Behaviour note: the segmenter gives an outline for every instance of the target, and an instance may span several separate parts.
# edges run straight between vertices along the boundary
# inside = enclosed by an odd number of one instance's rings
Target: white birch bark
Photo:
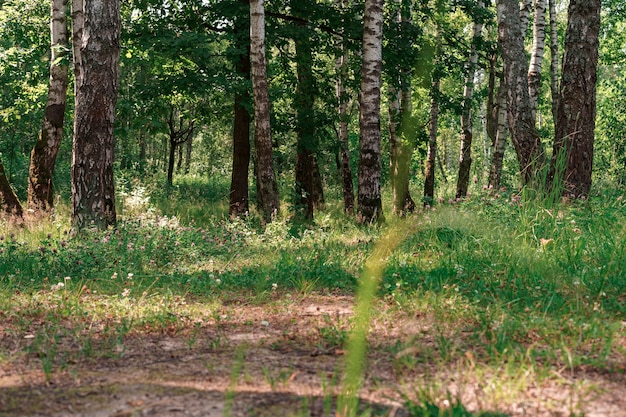
[[[382,40],[383,0],[366,0],[364,18],[363,49],[360,118],[360,146],[358,176],[358,210],[357,219],[363,223],[368,223],[382,218],[381,181],[380,144],[381,140],[380,123],[380,90],[382,63]]]
[[[252,82],[254,101],[254,137],[257,172],[257,188],[259,192],[259,200],[264,220],[269,223],[278,212],[279,208],[279,195],[274,172],[270,124],[270,112],[268,86],[266,71],[265,40],[265,16],[263,0],[250,0],[250,33],[251,49],[250,53]]]
[[[68,66],[66,59],[69,53],[67,22],[67,10],[68,0],[51,0],[50,34],[51,44],[51,55],[48,94],[44,118],[39,136],[31,154],[28,187],[28,208],[34,210],[48,210],[52,208],[53,202],[53,192],[52,181],[56,158],[61,144],[67,98],[68,76]]]
[[[530,21],[530,15],[532,10],[533,4],[533,0],[522,0],[519,8],[520,24],[522,37],[525,38],[528,30],[528,26]]]
[[[549,0],[550,37],[550,51],[551,55],[550,70],[550,81],[552,101],[552,109],[553,119],[556,120],[557,116],[558,103],[559,99],[559,49],[558,40],[557,23],[556,0]]]
[[[471,148],[473,136],[472,115],[471,109],[474,90],[474,81],[478,59],[477,46],[481,39],[483,26],[481,22],[475,22],[473,28],[473,36],[469,54],[463,96],[461,120],[461,141],[459,161],[459,167],[456,194],[456,198],[465,197],[468,189],[471,165]],[[484,3],[479,0],[477,7],[482,8]]]
[[[528,65],[521,28],[518,4],[516,0],[497,0],[498,26],[498,39],[503,59],[503,66],[504,80],[507,90],[508,124],[512,142],[515,148],[520,167],[522,182],[525,185],[533,183],[539,178],[535,175],[544,162],[544,150],[540,138],[537,133],[530,109],[530,101],[528,91]]]
[[[528,78],[529,95],[533,120],[536,120],[536,113],[541,81],[541,73],[544,54],[545,44],[546,26],[545,21],[546,16],[547,0],[535,0],[535,8],[533,24],[533,42],[529,67]]]

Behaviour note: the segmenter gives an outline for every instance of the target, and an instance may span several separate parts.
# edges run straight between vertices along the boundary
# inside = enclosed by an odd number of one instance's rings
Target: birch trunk
[[[507,130],[507,89],[504,83],[503,77],[501,77],[497,97],[497,128],[492,159],[489,176],[489,188],[496,190],[500,188],[504,155],[506,150]]]
[[[270,112],[267,77],[266,72],[265,41],[265,23],[264,0],[250,0],[250,31],[251,53],[251,67],[254,102],[254,121],[255,125],[254,136],[257,175],[258,199],[262,215],[265,222],[270,222],[279,210],[279,196],[277,184],[274,172],[270,124]]]
[[[28,208],[36,211],[41,210],[47,211],[53,207],[53,177],[56,159],[62,141],[64,118],[67,98],[68,76],[68,66],[66,60],[69,54],[67,22],[67,0],[52,0],[50,25],[51,47],[50,73],[47,102],[41,131],[31,154],[28,187]]]
[[[559,51],[558,38],[557,25],[556,0],[549,0],[550,31],[550,47],[551,57],[550,74],[551,78],[550,81],[552,101],[552,110],[553,120],[557,121],[557,114],[559,94]]]
[[[564,181],[564,194],[587,197],[591,188],[596,107],[596,92],[601,0],[571,0],[568,11],[568,24],[566,33],[558,111],[556,123],[554,147],[551,174],[554,182],[553,186],[558,186]]]
[[[520,4],[519,11],[521,33],[524,41],[526,37],[530,20],[530,16],[533,6],[533,0],[522,0]]]
[[[348,124],[349,118],[347,110],[348,106],[348,95],[345,86],[347,77],[348,61],[349,57],[344,40],[340,39],[339,49],[343,52],[336,60],[335,65],[337,73],[336,94],[338,105],[339,126],[338,127],[338,139],[340,158],[340,169],[342,180],[342,187],[345,214],[353,214],[355,205],[354,196],[354,187],[353,183],[350,156],[348,134]]]
[[[382,64],[382,34],[383,6],[384,0],[365,0],[363,51],[361,91],[360,120],[360,146],[358,176],[358,208],[357,219],[361,224],[383,219],[381,193],[381,170],[380,155],[381,151],[380,112],[380,88]]]
[[[532,119],[536,122],[536,115],[541,79],[541,73],[544,54],[545,44],[546,27],[545,23],[547,3],[547,0],[535,0],[535,8],[533,26],[533,45],[531,51],[531,55],[528,76],[528,83],[530,103],[531,105]]]
[[[118,92],[118,84],[121,22],[119,0],[88,0],[85,2],[83,35],[81,40],[74,39],[75,44],[80,41],[79,76],[77,86],[72,167],[72,225],[78,229],[94,226],[100,228],[105,228],[116,223],[116,215],[113,171],[114,151],[114,138],[113,134],[115,109]]]
[[[527,186],[537,179],[536,173],[543,164],[544,152],[540,139],[536,131],[532,117],[527,81],[528,65],[521,29],[519,10],[516,0],[498,0],[497,4],[498,22],[498,38],[503,59],[504,80],[507,90],[508,124],[512,142],[515,149],[520,167],[522,183]]]
[[[465,197],[468,189],[472,159],[471,158],[471,148],[473,137],[472,114],[471,110],[474,88],[474,80],[478,56],[477,48],[482,36],[482,23],[476,21],[473,27],[473,36],[468,59],[462,105],[461,124],[461,140],[458,177],[457,181],[456,194],[456,198]],[[483,3],[479,0],[477,7],[482,9]]]

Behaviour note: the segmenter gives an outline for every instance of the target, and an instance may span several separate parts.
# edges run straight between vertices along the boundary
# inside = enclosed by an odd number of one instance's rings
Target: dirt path
[[[341,345],[351,316],[352,298],[336,296],[311,296],[303,299],[264,306],[235,305],[226,307],[220,321],[180,326],[158,333],[132,332],[110,357],[99,355],[64,364],[46,378],[39,360],[32,354],[22,354],[29,340],[0,326],[2,353],[0,357],[0,416],[119,416],[332,416],[335,408],[334,391],[338,385],[337,376],[344,357]],[[506,392],[492,391],[481,382],[490,378],[472,374],[472,368],[462,366],[439,369],[429,361],[419,361],[419,350],[392,353],[396,342],[418,335],[428,341],[430,324],[428,317],[399,317],[394,313],[376,322],[371,337],[375,341],[370,349],[365,387],[361,392],[362,410],[371,410],[373,415],[408,416],[408,411],[402,408],[402,393],[411,395],[421,389],[436,386],[435,392],[457,392],[468,409],[495,410],[516,416],[569,415],[574,412],[585,412],[586,416],[626,417],[626,379],[623,374],[601,375],[580,371],[573,377],[563,374],[548,378],[538,387],[534,382],[514,391],[516,398],[507,398]],[[445,395],[435,399],[445,403]],[[412,361],[399,360],[410,356]]]

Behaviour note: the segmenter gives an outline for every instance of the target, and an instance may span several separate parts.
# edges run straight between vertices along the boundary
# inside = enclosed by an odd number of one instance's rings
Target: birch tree
[[[559,48],[557,26],[556,0],[549,0],[549,10],[550,32],[550,51],[551,55],[550,68],[550,84],[552,100],[552,112],[553,118],[556,122],[557,116],[559,89]]]
[[[532,117],[528,87],[527,75],[529,66],[524,47],[518,4],[516,0],[497,0],[498,26],[498,38],[503,59],[504,82],[507,88],[508,126],[512,141],[520,167],[522,183],[525,185],[530,184],[536,179],[536,172],[543,165],[544,151],[540,138],[536,131]]]
[[[254,98],[254,138],[256,161],[256,167],[258,198],[264,221],[269,222],[279,211],[279,196],[277,184],[274,172],[270,124],[270,110],[266,69],[265,44],[265,13],[263,0],[250,0],[250,41],[251,49],[250,53],[253,94]]]
[[[360,112],[360,145],[358,175],[358,207],[357,220],[362,223],[368,223],[383,218],[381,192],[381,167],[380,156],[381,152],[380,111],[380,88],[382,64],[382,40],[383,0],[365,0],[363,49]]]
[[[464,86],[461,119],[461,143],[459,161],[459,166],[456,193],[457,198],[466,196],[468,188],[469,182],[471,163],[471,148],[473,136],[472,115],[471,111],[474,88],[474,81],[478,57],[478,46],[481,40],[483,25],[480,16],[478,12],[474,20],[472,42],[470,48],[466,71],[466,76]],[[479,1],[477,4],[477,11],[483,8],[483,2]]]
[[[568,12],[568,23],[565,40],[560,90],[556,123],[551,176],[556,187],[563,181],[564,185],[563,191],[567,195],[587,197],[591,188],[594,145],[594,136],[596,109],[596,88],[600,23],[601,0],[570,0]]]
[[[547,0],[535,0],[534,5],[535,9],[533,23],[533,42],[529,67],[528,78],[529,97],[531,107],[532,119],[536,122],[536,113],[541,81],[541,73],[545,47],[546,27],[545,21],[546,19]]]
[[[72,223],[78,230],[92,225],[102,229],[116,223],[116,216],[113,170],[114,152],[114,138],[113,134],[115,107],[118,91],[118,83],[121,21],[119,0],[87,0],[84,4],[84,25],[82,29],[82,37],[74,40],[74,46],[80,45],[76,54],[78,69],[76,92],[75,126],[72,163]],[[79,33],[78,21],[74,21],[73,33]]]
[[[31,154],[28,185],[28,208],[34,210],[49,210],[53,205],[53,186],[52,182],[56,158],[61,144],[67,96],[68,78],[68,66],[67,61],[69,54],[67,19],[68,0],[52,0],[50,26],[51,49],[50,70],[48,96],[41,131]]]

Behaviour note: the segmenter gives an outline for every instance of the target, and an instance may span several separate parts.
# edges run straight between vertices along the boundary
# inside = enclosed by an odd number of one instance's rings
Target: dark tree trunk
[[[559,186],[563,182],[565,195],[588,196],[591,188],[596,107],[596,90],[601,4],[601,0],[571,0],[568,11],[568,25],[566,33],[558,107],[551,175],[555,186]]]
[[[32,151],[29,171],[28,192],[28,208],[34,210],[49,210],[53,205],[53,186],[52,182],[55,164],[62,138],[67,95],[68,79],[68,67],[64,60],[68,55],[67,4],[67,0],[53,0],[51,4],[51,20],[50,24],[51,44],[50,76],[47,102],[42,127],[37,141]]]
[[[169,130],[169,152],[167,178],[167,186],[170,187],[173,185],[173,176],[176,157],[176,150],[180,148],[183,143],[191,140],[194,132],[195,122],[192,116],[185,126],[184,115],[179,113],[173,104],[170,104],[170,112],[168,122],[167,122]],[[182,158],[182,153],[178,161],[180,162]],[[178,117],[178,121],[176,122],[176,117]]]
[[[114,124],[115,108],[118,92],[118,84],[121,22],[119,0],[104,0],[97,2],[87,2],[84,12],[84,23],[82,40],[80,50],[79,73],[77,84],[72,170],[72,225],[78,229],[93,226],[100,228],[105,228],[116,223],[116,214],[113,168],[114,154]]]
[[[3,164],[0,159],[0,210],[9,215],[21,218],[23,217],[23,209],[6,175]]]
[[[191,163],[191,159],[193,147],[193,136],[192,136],[186,141],[185,152],[184,173],[185,174],[189,174],[190,170]]]
[[[317,158],[314,154],[312,157],[313,189],[313,198],[314,208],[317,210],[324,210],[325,206],[325,201],[323,189],[323,183],[322,178],[317,160]]]
[[[434,201],[434,195],[435,177],[436,163],[438,158],[437,151],[438,122],[439,112],[439,106],[440,84],[441,72],[439,59],[439,55],[441,46],[441,42],[437,31],[435,34],[437,40],[435,52],[434,63],[430,93],[430,97],[431,101],[430,106],[429,139],[427,155],[424,174],[424,187],[423,202],[424,206],[431,206]]]
[[[239,217],[249,212],[249,187],[248,180],[251,148],[250,143],[250,127],[251,119],[248,107],[250,103],[249,83],[251,78],[250,71],[250,58],[249,15],[247,14],[243,17],[238,17],[235,23],[235,35],[244,52],[240,54],[235,66],[238,75],[245,83],[245,87],[235,93],[234,106],[233,149],[233,160],[230,192],[229,213],[230,217]],[[249,0],[240,0],[240,3],[244,4],[249,8]]]
[[[348,108],[348,96],[346,90],[345,83],[347,78],[348,58],[347,49],[342,39],[341,40],[340,48],[342,53],[336,60],[337,79],[336,86],[336,93],[338,105],[339,124],[337,134],[338,134],[339,154],[340,161],[339,165],[342,181],[342,188],[345,214],[353,214],[355,205],[354,189],[351,166],[348,135],[348,124],[349,118],[347,110]]]
[[[424,185],[424,196],[423,201],[425,206],[429,206],[433,204],[434,198],[435,174],[437,155],[437,142],[438,128],[439,106],[439,97],[440,81],[438,71],[435,67],[435,72],[433,75],[433,79],[430,92],[431,100],[429,136],[429,141],[426,161]]]
[[[298,82],[295,99],[296,117],[297,151],[295,187],[295,207],[297,215],[307,220],[312,220],[314,215],[313,165],[314,153],[316,149],[315,138],[314,113],[314,92],[313,59],[310,39],[302,24],[298,26],[302,32],[295,41],[297,74]],[[306,14],[306,10],[302,10],[302,0],[296,0],[291,6],[296,16]]]

